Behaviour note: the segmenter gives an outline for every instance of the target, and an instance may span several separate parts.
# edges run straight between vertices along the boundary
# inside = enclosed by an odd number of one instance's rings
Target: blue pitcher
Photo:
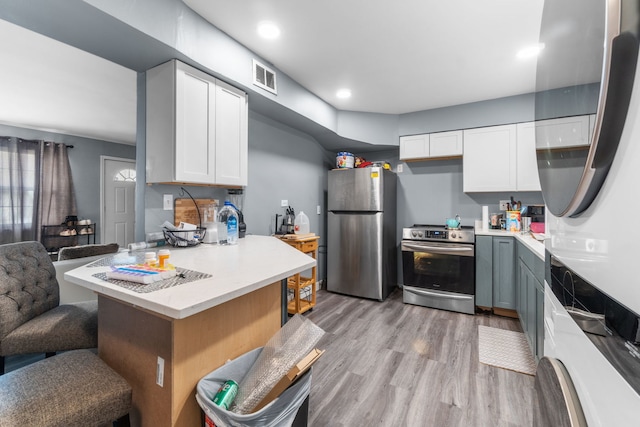
[[[457,216],[454,218],[450,218],[446,220],[446,224],[447,228],[454,229],[455,229],[459,228],[461,219],[459,215],[455,215]]]

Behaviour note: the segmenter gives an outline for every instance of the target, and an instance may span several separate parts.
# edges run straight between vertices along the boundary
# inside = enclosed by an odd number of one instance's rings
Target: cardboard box
[[[311,367],[319,358],[324,352],[324,350],[314,349],[297,364],[280,380],[260,403],[253,408],[251,412],[255,412],[261,409],[276,398],[300,377],[311,368]]]

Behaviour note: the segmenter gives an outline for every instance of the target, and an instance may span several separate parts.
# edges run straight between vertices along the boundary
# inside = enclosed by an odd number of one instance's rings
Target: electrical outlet
[[[285,199],[281,200],[281,207],[288,207],[289,205],[288,200],[283,200]]]
[[[321,206],[319,205],[317,205],[317,214],[320,215],[321,213]]]
[[[402,164],[398,164],[396,169],[398,174],[402,173],[403,171],[403,166]]]
[[[499,203],[499,210],[506,211],[507,209],[507,204],[511,202],[508,200],[500,200]]]
[[[161,387],[163,387],[164,374],[164,370],[165,362],[163,358],[159,356],[158,355],[157,362],[156,383]]]
[[[163,199],[163,210],[173,210],[173,195],[171,194],[164,194]]]

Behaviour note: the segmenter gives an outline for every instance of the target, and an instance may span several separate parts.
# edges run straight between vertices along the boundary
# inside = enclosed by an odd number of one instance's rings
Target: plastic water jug
[[[294,230],[295,234],[305,234],[310,233],[310,228],[309,219],[307,215],[301,210],[300,213],[296,216],[294,226]]]
[[[225,244],[230,245],[237,244],[238,240],[238,214],[229,201],[225,201],[223,207],[218,214],[218,222],[223,230],[223,233],[218,233],[218,240],[219,244]],[[226,230],[226,237],[223,238],[223,234]]]

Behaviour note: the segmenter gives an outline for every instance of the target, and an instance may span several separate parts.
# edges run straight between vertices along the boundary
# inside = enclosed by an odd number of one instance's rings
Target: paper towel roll
[[[487,230],[488,229],[489,217],[489,213],[488,206],[483,206],[482,209],[482,228],[483,230]]]

